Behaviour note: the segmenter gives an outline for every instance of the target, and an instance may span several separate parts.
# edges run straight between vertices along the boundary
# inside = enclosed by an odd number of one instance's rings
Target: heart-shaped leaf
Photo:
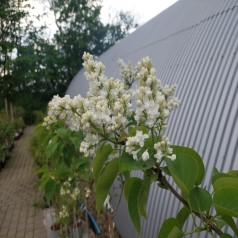
[[[174,218],[170,218],[166,220],[163,223],[158,235],[158,238],[169,238],[167,237],[174,238],[178,238],[183,236],[183,232],[182,231],[179,227],[179,225],[177,221],[178,220]]]
[[[104,170],[100,176],[98,177],[98,181],[96,185],[96,209],[98,214],[99,214],[101,210],[105,200],[109,192],[110,188],[114,181],[117,176],[119,167],[119,160],[118,158],[114,158],[107,164]]]
[[[93,161],[93,173],[94,181],[97,185],[98,178],[103,168],[105,163],[108,159],[108,157],[111,153],[113,150],[112,146],[109,144],[105,144],[107,145],[101,146],[101,147],[97,149],[95,157]]]
[[[230,216],[234,217],[238,217],[238,188],[232,187],[226,186],[228,187],[222,187],[216,190],[213,197],[215,208],[218,214]]]
[[[193,211],[201,213],[205,211],[209,211],[212,205],[212,198],[209,192],[206,190],[202,188],[196,187],[197,188],[193,188],[191,192],[190,191],[189,200],[190,204]]]

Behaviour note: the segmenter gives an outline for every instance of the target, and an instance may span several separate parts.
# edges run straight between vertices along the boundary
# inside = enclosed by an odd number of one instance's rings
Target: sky
[[[109,18],[110,12],[112,15],[116,15],[114,13],[121,11],[119,10],[128,11],[134,15],[137,22],[141,25],[160,13],[160,12],[164,10],[170,6],[178,0],[104,0],[102,1],[103,7],[101,12],[102,16],[102,20],[103,22],[107,22],[110,17]]]
[[[123,11],[130,12],[135,18],[135,22],[139,24],[139,26],[145,23],[176,2],[178,0],[101,0],[102,4],[101,17],[102,22],[105,23],[112,22],[113,18],[112,17],[122,10]],[[43,23],[41,19],[38,24],[46,23],[49,28],[47,33],[49,38],[51,38],[55,32],[56,28],[53,14],[49,10],[49,4],[48,0],[28,0],[29,3],[35,8],[31,10],[32,15],[36,15],[40,13],[47,12],[48,17],[43,19]]]

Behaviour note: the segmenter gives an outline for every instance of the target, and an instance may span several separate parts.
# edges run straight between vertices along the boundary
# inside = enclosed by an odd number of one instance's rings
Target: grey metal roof
[[[173,143],[192,147],[200,153],[204,159],[206,167],[206,177],[204,185],[209,185],[212,172],[214,166],[223,171],[238,169],[238,57],[238,0],[181,0],[176,3],[148,22],[103,54],[99,58],[106,66],[106,74],[110,76],[119,77],[117,61],[119,57],[128,62],[135,64],[143,57],[148,56],[153,60],[158,76],[164,84],[177,84],[176,96],[182,101],[180,108],[173,113],[169,120],[169,127],[167,133]],[[157,237],[158,230],[165,218],[175,215],[180,207],[179,203],[165,191],[161,191],[154,185],[151,190],[147,209],[149,217],[147,221],[142,220],[142,233],[138,235],[131,224],[126,205],[123,201],[116,216],[116,225],[123,237],[134,238],[134,237],[149,238]],[[79,93],[85,97],[88,87],[82,69],[76,76],[69,87],[67,93],[73,96]]]

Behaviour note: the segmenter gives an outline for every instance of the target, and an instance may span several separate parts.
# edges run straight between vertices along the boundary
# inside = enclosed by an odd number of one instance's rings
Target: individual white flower
[[[85,195],[87,199],[90,195],[91,194],[91,190],[89,188],[85,188],[86,194]]]
[[[147,150],[145,151],[144,151],[142,155],[142,159],[143,161],[147,161],[149,158],[149,154]]]
[[[168,111],[170,110],[165,109],[161,111],[163,112],[160,114],[164,117],[162,118],[167,118],[168,117],[170,112]]]
[[[162,151],[157,150],[155,155],[153,156],[156,158],[156,162],[159,163],[161,162],[163,156]]]
[[[174,154],[170,155],[171,156],[167,155],[167,158],[169,158],[173,161],[176,160],[176,155]]]
[[[79,188],[75,187],[77,188],[74,188],[73,192],[71,193],[71,197],[73,200],[77,200],[79,196],[80,192]]]
[[[127,150],[127,152],[132,155],[134,160],[138,160],[137,153],[138,155],[139,150],[138,148],[138,150],[134,150],[129,153]]]
[[[65,195],[66,193],[66,192],[62,186],[60,190],[60,195]]]
[[[141,148],[142,147],[144,146],[144,140],[147,138],[149,138],[149,135],[147,134],[143,134],[143,132],[139,130],[137,131],[136,132],[135,138],[136,142],[138,142]]]

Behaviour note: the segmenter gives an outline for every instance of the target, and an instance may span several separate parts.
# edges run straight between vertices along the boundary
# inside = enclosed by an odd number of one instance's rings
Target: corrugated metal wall
[[[200,153],[204,159],[207,170],[207,174],[204,185],[209,185],[212,172],[214,166],[223,171],[238,169],[238,51],[238,0],[181,0],[176,3],[110,49],[99,58],[106,66],[106,75],[118,77],[117,59],[121,58],[136,64],[142,57],[151,56],[159,77],[164,84],[177,84],[177,96],[182,102],[180,109],[175,111],[169,119],[169,127],[167,133],[173,143],[192,147]],[[132,238],[136,237],[147,238],[157,237],[159,228],[165,218],[177,214],[180,204],[171,196],[166,191],[162,191],[154,185],[151,189],[147,209],[149,216],[147,221],[142,220],[142,231],[139,236],[135,231],[128,215],[126,202],[122,201],[115,219],[117,227],[123,238]],[[88,86],[84,78],[82,69],[74,79],[68,90],[68,94],[73,96],[79,93],[85,96]]]

